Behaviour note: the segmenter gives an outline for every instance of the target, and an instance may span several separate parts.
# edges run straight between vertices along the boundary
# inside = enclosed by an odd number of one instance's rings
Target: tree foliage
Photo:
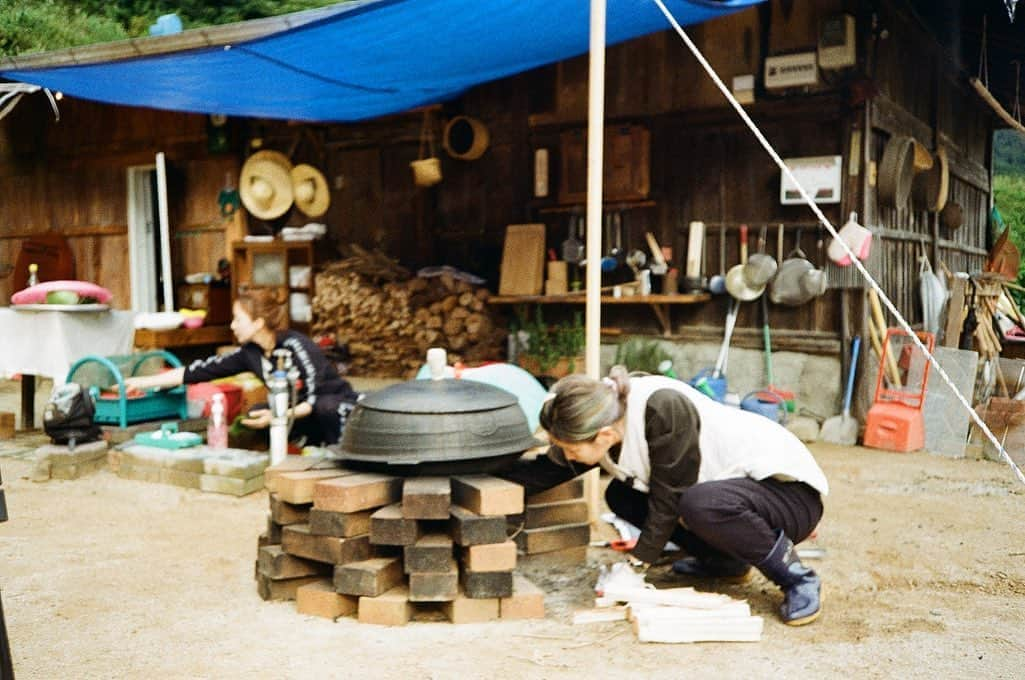
[[[993,148],[993,161],[994,173],[999,176],[1013,175],[1018,176],[1025,176],[1025,135],[1012,130],[1002,130],[995,133]]]
[[[0,55],[13,55],[64,48],[148,35],[149,28],[160,15],[177,13],[186,29],[273,16],[335,4],[339,0],[226,0],[216,3],[197,0],[0,0]]]

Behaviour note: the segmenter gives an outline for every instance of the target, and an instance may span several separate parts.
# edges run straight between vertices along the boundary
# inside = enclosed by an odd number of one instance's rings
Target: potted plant
[[[585,335],[581,313],[575,313],[572,323],[549,325],[544,321],[540,306],[537,306],[532,320],[521,311],[517,313],[517,318],[512,332],[515,339],[517,365],[535,375],[545,375],[557,378],[584,370],[584,357]]]

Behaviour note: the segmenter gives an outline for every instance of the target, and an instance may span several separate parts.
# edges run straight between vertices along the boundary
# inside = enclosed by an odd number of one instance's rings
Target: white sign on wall
[[[838,155],[784,159],[786,164],[796,179],[817,204],[831,204],[840,203],[842,190],[842,157]],[[800,204],[804,202],[797,188],[785,174],[781,173],[780,202],[785,205]]]

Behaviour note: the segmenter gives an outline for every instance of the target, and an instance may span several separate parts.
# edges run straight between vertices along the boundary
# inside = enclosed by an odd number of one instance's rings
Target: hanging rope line
[[[1012,112],[1012,115],[1019,124],[1022,123],[1020,99],[1020,77],[1021,63],[1018,59],[1011,62],[1015,65],[1016,74],[1015,83],[1015,100]]]
[[[987,15],[983,14],[983,19],[980,43],[980,53],[977,79],[988,89],[989,85],[988,74],[987,39]]]
[[[664,5],[662,0],[652,0],[660,10],[711,79],[789,181],[797,188],[802,198],[828,232],[836,239],[853,264],[869,285],[878,295],[880,300],[895,317],[899,325],[928,360],[968,413],[974,423],[997,449],[1002,460],[1009,465],[1019,480],[1025,485],[1025,475],[1005,450],[1002,444],[974,410],[933,355],[923,343],[855,254],[839,236],[837,230],[814,201],[758,127],[730,91],[704,56]]]

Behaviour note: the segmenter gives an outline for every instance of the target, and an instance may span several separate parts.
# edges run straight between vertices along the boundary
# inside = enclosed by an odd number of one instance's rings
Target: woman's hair
[[[629,391],[629,376],[625,367],[617,365],[610,370],[609,377],[599,380],[576,374],[567,376],[559,380],[552,388],[553,397],[546,401],[541,408],[540,421],[543,428],[555,439],[566,442],[579,442],[593,440],[601,428],[613,424],[625,414],[626,398]]]
[[[285,305],[284,293],[278,289],[246,287],[240,289],[237,302],[253,320],[262,318],[267,328],[273,332],[287,327],[287,309]]]

